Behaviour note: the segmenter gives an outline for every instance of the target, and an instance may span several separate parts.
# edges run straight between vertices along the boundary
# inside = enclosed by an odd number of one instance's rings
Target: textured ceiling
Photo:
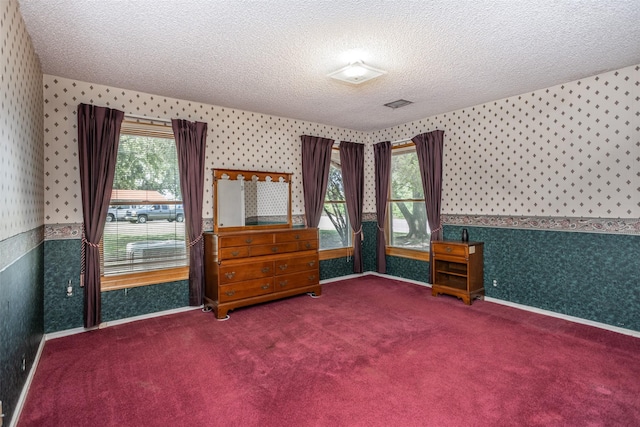
[[[263,1],[159,0],[98,1],[94,0],[19,0],[20,7],[45,73],[74,79],[187,100],[366,131],[376,130],[441,113],[543,88],[640,62],[640,1],[592,0],[472,1],[450,0],[416,1],[345,0],[341,1],[267,0]],[[327,74],[349,63],[346,53],[356,50],[365,63],[389,72],[376,80],[354,86],[327,78]],[[402,97],[415,103],[395,111],[382,105]]]

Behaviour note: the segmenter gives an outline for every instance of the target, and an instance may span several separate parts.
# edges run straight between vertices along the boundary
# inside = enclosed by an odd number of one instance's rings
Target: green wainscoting
[[[48,333],[83,327],[83,289],[79,287],[80,267],[80,239],[75,239],[45,241],[44,253],[45,265],[44,303],[45,309],[44,324],[45,332]],[[102,292],[102,321],[110,321],[188,306],[188,280],[132,288],[124,290]],[[66,296],[66,285],[71,278],[74,289],[73,296]]]
[[[487,296],[633,330],[640,330],[640,257],[640,236],[627,235],[467,226],[471,240],[485,241],[484,282]],[[82,290],[77,286],[80,267],[80,240],[46,240],[44,247],[44,332],[54,332],[82,326]],[[103,293],[103,320],[108,321],[180,307],[188,306],[188,287],[185,281]],[[429,263],[387,255],[387,274],[428,283]],[[375,271],[376,260],[375,247],[377,226],[374,221],[363,222],[363,242],[364,272]],[[324,280],[353,274],[353,263],[344,257],[320,261],[320,279]],[[444,232],[447,239],[459,239],[462,227],[445,225]],[[74,295],[67,298],[65,286],[69,279],[73,279]],[[491,286],[494,279],[499,283],[497,287]]]
[[[43,243],[39,245],[20,256],[0,272],[0,398],[3,404],[3,411],[7,424],[11,421],[15,411],[18,400],[35,359],[43,334],[44,327],[43,312]]]
[[[392,275],[398,277],[404,278],[426,283],[430,283],[429,276],[429,262],[394,256],[386,256],[386,274]]]
[[[181,281],[138,287],[127,289],[102,292],[102,321],[106,322],[126,318],[173,309],[189,306],[189,284],[187,279]]]
[[[362,242],[363,248],[363,272],[376,271],[376,258],[377,222],[368,221],[362,223],[363,234],[364,238]]]
[[[640,332],[640,236],[615,234],[481,227],[467,226],[470,240],[484,242],[484,283],[487,296],[628,329]],[[444,226],[444,239],[459,240],[463,226]],[[492,280],[497,280],[497,288],[492,285]]]
[[[81,248],[80,239],[69,239],[65,240],[47,240],[44,244],[44,321],[45,333],[56,332],[76,328],[83,326],[83,289],[79,287],[80,273],[80,254]],[[68,280],[72,280],[73,295],[68,297],[66,291]]]
[[[320,280],[325,280],[349,275],[353,273],[353,261],[344,257],[329,259],[320,261]]]

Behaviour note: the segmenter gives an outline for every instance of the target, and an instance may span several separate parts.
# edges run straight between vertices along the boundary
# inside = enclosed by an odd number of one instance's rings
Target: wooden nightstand
[[[452,295],[460,298],[469,306],[476,297],[482,299],[484,295],[483,274],[483,242],[441,241],[432,242],[434,281],[432,288],[432,295],[445,294]]]

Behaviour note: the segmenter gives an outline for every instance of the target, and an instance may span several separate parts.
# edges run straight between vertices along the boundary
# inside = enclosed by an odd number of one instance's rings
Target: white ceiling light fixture
[[[354,84],[360,84],[380,76],[387,73],[385,71],[369,66],[360,61],[356,61],[332,73],[328,74],[329,77],[349,83]]]

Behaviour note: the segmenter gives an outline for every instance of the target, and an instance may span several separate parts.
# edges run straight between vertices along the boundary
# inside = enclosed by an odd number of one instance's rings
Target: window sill
[[[126,274],[114,276],[101,276],[101,291],[109,291],[157,284],[185,280],[189,278],[189,267],[178,267],[174,268],[147,272],[142,272]]]
[[[322,250],[319,251],[319,261],[338,258],[350,256],[352,255],[352,247],[344,247],[342,248]]]
[[[389,247],[387,246],[385,251],[387,255],[412,259],[424,261],[429,261],[429,251],[422,251],[410,249],[401,248],[397,247]]]

